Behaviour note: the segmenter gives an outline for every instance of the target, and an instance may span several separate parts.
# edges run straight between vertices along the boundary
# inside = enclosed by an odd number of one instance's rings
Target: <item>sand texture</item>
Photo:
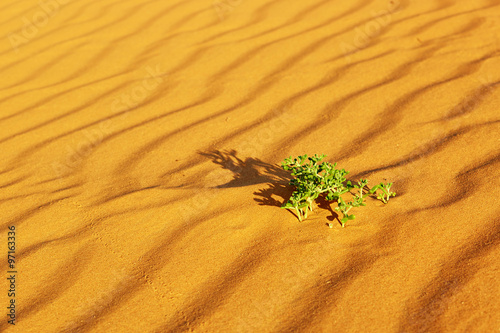
[[[8,0],[1,2],[0,199],[2,267],[0,331],[11,332],[421,332],[500,332],[500,0],[310,0],[171,0]],[[369,197],[366,207],[356,209],[356,217],[342,229],[332,203],[320,202],[302,223],[290,212],[279,207],[291,196],[290,175],[279,166],[284,157],[316,153],[350,171],[349,179],[369,178],[371,185],[390,181],[398,195],[387,204]],[[8,324],[7,236],[11,226],[15,226],[16,326]]]

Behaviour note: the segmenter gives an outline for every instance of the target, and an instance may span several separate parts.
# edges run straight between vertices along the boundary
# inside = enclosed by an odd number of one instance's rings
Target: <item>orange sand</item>
[[[8,226],[16,226],[16,326],[7,324],[8,284],[4,277],[0,290],[3,312],[0,330],[8,332],[500,332],[500,110],[500,4],[499,0],[456,1],[363,0],[359,1],[210,0],[206,1],[75,0],[5,1],[0,6],[1,35],[0,182],[1,244],[6,257]],[[387,205],[372,199],[343,230],[329,206],[321,205],[301,224],[289,211],[278,208],[292,193],[287,174],[277,166],[286,156],[328,154],[327,160],[351,171],[350,179],[368,178],[372,184],[391,180],[398,195]],[[5,276],[8,269],[5,259],[1,265]]]

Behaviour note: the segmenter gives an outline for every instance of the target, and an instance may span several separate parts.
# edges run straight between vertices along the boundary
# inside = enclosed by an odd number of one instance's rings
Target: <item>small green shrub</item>
[[[335,210],[342,214],[340,221],[343,228],[348,220],[354,220],[355,214],[348,214],[352,208],[365,206],[365,198],[379,190],[383,191],[376,196],[386,204],[390,197],[396,194],[390,191],[392,183],[375,185],[371,190],[363,192],[369,181],[365,179],[360,179],[356,185],[352,185],[351,181],[346,181],[346,176],[349,172],[344,169],[336,169],[337,163],[331,164],[327,162],[321,162],[327,155],[315,155],[309,158],[306,154],[295,158],[286,158],[282,164],[283,170],[290,170],[293,178],[289,183],[296,187],[290,198],[281,208],[289,209],[294,211],[300,221],[308,217],[308,212],[312,211],[314,201],[322,194],[327,201],[336,201],[337,203]],[[341,196],[349,192],[351,195],[351,201],[346,202]],[[354,189],[357,189],[356,193],[350,192]]]
[[[379,188],[382,192],[377,195],[377,199],[378,199],[382,200],[386,205],[391,197],[393,197],[397,194],[395,192],[391,192],[390,189],[393,183],[389,183],[385,184],[384,183],[380,183],[371,189],[371,193],[375,193]]]

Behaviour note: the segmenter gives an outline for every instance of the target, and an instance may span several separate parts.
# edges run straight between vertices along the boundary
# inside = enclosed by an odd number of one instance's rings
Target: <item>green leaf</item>
[[[312,210],[313,204],[320,194],[325,193],[324,198],[329,201],[336,201],[337,203],[335,210],[343,214],[343,223],[350,219],[354,219],[354,215],[347,215],[348,211],[354,207],[358,207],[367,206],[364,202],[365,197],[373,194],[385,203],[396,194],[390,191],[390,187],[393,183],[381,183],[372,187],[365,192],[363,187],[368,184],[368,180],[364,179],[357,180],[357,185],[353,185],[352,181],[346,181],[346,176],[349,172],[344,169],[336,169],[337,163],[330,163],[322,160],[327,156],[315,154],[310,157],[305,154],[296,158],[288,157],[282,163],[283,170],[289,170],[293,178],[288,183],[296,188],[287,203],[283,204],[282,208],[293,209],[297,212],[299,220],[306,218],[308,211]],[[350,192],[354,188],[358,188],[360,193],[352,194],[352,200],[346,203],[341,196]],[[377,193],[378,188],[384,193]]]

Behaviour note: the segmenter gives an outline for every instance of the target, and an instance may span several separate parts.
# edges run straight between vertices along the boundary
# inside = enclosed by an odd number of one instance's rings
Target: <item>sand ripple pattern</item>
[[[17,320],[15,328],[2,319],[0,330],[10,332],[497,332],[500,328],[500,112],[500,4],[497,0],[461,1],[356,0],[270,1],[49,0],[7,1],[0,6],[1,56],[0,109],[0,203],[2,240],[6,239],[9,226],[16,225],[19,244],[16,253],[18,271]],[[325,153],[329,161],[351,170],[350,179],[369,178],[372,182],[393,181],[398,196],[387,205],[373,200],[346,229],[325,227],[327,222],[338,221],[335,211],[325,202],[318,206],[307,221],[299,223],[290,212],[278,208],[290,196],[289,175],[278,166],[284,157],[302,154]]]

